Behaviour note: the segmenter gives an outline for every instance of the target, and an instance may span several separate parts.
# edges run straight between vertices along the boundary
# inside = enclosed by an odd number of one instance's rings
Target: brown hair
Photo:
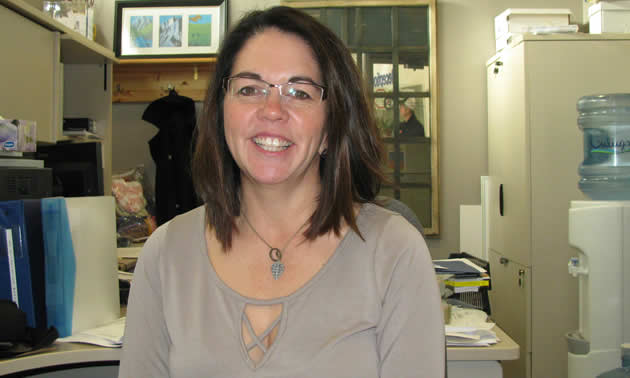
[[[342,41],[325,26],[304,12],[288,7],[280,6],[261,11],[254,11],[245,16],[225,38],[219,52],[214,77],[208,89],[202,117],[197,127],[197,135],[192,164],[193,181],[198,194],[206,205],[206,218],[225,250],[230,250],[234,230],[238,231],[235,220],[240,214],[240,170],[231,155],[225,140],[223,106],[225,92],[222,83],[223,79],[230,76],[236,56],[250,38],[266,29],[273,28],[299,36],[310,46],[318,63],[327,92],[327,117],[325,127],[327,138],[327,152],[320,160],[319,169],[322,185],[316,209],[304,234],[309,241],[332,230],[339,235],[342,218],[359,235],[353,204],[373,201],[384,179],[381,168],[383,155],[382,144],[364,82],[350,53]]]

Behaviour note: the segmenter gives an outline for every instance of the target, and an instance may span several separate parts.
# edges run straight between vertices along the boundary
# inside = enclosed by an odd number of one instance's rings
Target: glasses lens
[[[292,101],[301,103],[306,104],[317,104],[321,101],[322,97],[322,93],[323,89],[315,85],[308,83],[301,83],[287,83],[283,88],[283,95],[287,97]]]
[[[272,85],[263,80],[243,77],[232,77],[227,80],[227,90],[230,95],[239,101],[246,103],[259,103],[264,101],[272,87],[278,87],[281,95],[282,101],[288,105],[293,106],[300,107],[316,105],[322,102],[324,89],[311,83],[295,82],[288,83],[281,85]]]
[[[256,79],[237,77],[228,79],[228,90],[231,95],[243,101],[250,102],[255,102],[264,98],[265,96],[266,83]]]

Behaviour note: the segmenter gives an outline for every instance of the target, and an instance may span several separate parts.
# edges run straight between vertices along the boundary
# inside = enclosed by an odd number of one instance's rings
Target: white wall
[[[441,233],[439,237],[428,240],[429,247],[434,258],[445,258],[449,253],[459,251],[459,205],[464,204],[480,204],[480,176],[487,175],[487,127],[485,63],[495,52],[493,18],[506,8],[569,8],[573,12],[572,21],[578,22],[582,20],[582,0],[437,0],[439,88],[440,190],[440,225]],[[139,159],[150,162],[147,142],[157,130],[140,119],[147,104],[113,104],[113,170],[133,167]],[[230,0],[229,17],[231,25],[247,10],[266,7],[279,4],[280,0]],[[103,40],[111,42],[113,33],[113,0],[100,0],[105,2],[103,11],[111,13],[110,29],[104,28]]]

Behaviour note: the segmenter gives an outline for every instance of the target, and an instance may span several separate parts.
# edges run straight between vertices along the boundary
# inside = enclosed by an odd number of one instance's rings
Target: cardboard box
[[[512,8],[508,8],[499,15],[495,17],[495,39],[504,38],[507,33],[522,33],[529,32],[536,27],[544,27],[569,25],[571,11],[568,9],[556,9],[536,8],[532,9]]]
[[[601,1],[589,7],[588,11],[589,17],[589,33],[593,34],[610,33],[630,33],[630,1]]]
[[[36,122],[34,121],[11,119],[0,119],[0,151],[9,151],[32,152],[36,151]]]

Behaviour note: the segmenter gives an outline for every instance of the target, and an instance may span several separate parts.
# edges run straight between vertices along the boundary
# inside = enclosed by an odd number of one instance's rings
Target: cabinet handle
[[[503,216],[504,214],[504,203],[503,188],[503,184],[500,184],[499,187],[499,210],[500,216]]]
[[[507,265],[509,261],[510,260],[504,257],[500,257],[499,262],[499,263],[503,265]]]
[[[500,61],[496,61],[495,64],[494,71],[493,69],[494,74],[498,74],[500,70],[499,67],[500,67],[504,64]]]
[[[522,288],[524,287],[525,271],[523,269],[519,269],[518,274],[518,285],[521,289]]]

